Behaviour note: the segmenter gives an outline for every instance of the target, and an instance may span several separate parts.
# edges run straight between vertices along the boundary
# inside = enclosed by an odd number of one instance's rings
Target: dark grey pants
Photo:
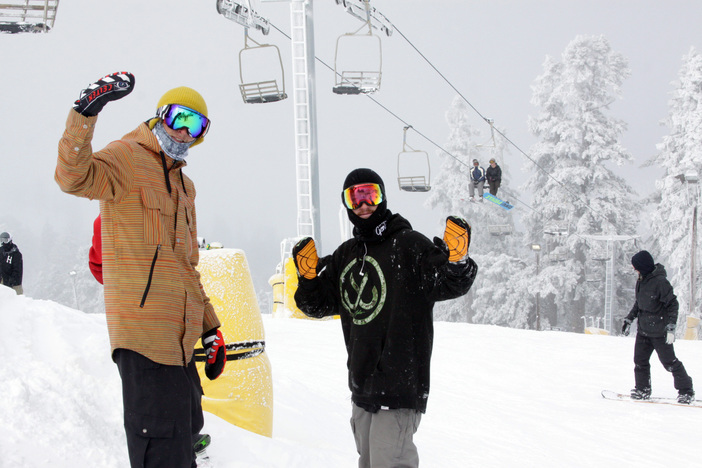
[[[122,382],[125,428],[131,468],[196,468],[195,456],[193,449],[193,435],[198,434],[204,423],[201,404],[202,388],[194,360],[186,367],[162,365],[154,362],[136,352],[125,349],[116,349],[113,356],[118,367]]]
[[[474,198],[476,188],[478,192],[478,197],[482,202],[482,198],[484,191],[484,181],[476,182],[471,181],[469,185],[470,191],[470,198]]]
[[[679,392],[686,393],[692,391],[693,387],[692,380],[685,370],[682,362],[677,359],[672,344],[666,344],[664,337],[647,337],[637,333],[635,343],[634,356],[635,370],[635,384],[638,389],[651,388],[650,365],[650,357],[655,349],[658,357],[664,368],[673,374],[674,382],[674,386]]]
[[[416,468],[420,465],[417,449],[413,441],[413,436],[416,432],[421,420],[421,412],[409,409],[380,410],[376,413],[369,412],[353,404],[352,409],[351,425],[359,455],[359,468]]]

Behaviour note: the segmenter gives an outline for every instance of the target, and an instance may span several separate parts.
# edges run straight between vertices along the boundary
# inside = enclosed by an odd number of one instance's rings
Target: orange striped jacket
[[[185,163],[175,161],[162,153],[157,139],[145,123],[100,151],[92,153],[91,142],[97,117],[85,117],[71,109],[59,148],[55,179],[63,192],[99,201],[102,224],[103,274],[107,324],[112,350],[123,348],[135,351],[158,363],[169,365],[186,365],[192,358],[195,344],[202,333],[220,325],[213,307],[202,286],[196,266],[199,260],[197,240],[194,184],[181,170]]]

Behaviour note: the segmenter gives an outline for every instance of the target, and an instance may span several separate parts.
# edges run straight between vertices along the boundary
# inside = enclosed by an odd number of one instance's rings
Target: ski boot
[[[635,388],[631,390],[631,394],[630,396],[632,400],[649,400],[651,396],[651,389],[652,388],[649,387],[642,389]]]
[[[206,450],[212,440],[209,434],[198,434],[194,439],[193,449],[195,453],[196,459],[196,463],[198,468],[211,468],[214,466],[210,460]]]
[[[683,404],[690,404],[695,400],[695,396],[694,391],[690,390],[686,391],[681,391],[679,394],[677,398],[677,402]]]
[[[211,438],[209,434],[199,434],[194,437],[193,449],[196,453],[200,452],[206,448],[211,442]]]

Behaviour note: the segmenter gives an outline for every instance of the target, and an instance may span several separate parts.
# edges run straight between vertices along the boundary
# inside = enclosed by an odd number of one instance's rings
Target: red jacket
[[[91,272],[97,281],[101,284],[103,284],[102,271],[102,248],[101,225],[101,220],[100,215],[94,220],[92,245],[89,251],[89,267]]]

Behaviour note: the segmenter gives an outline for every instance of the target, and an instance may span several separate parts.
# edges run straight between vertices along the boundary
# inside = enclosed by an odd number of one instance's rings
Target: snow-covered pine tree
[[[438,221],[443,223],[447,215],[458,215],[466,218],[472,227],[470,254],[479,266],[479,273],[470,293],[456,300],[439,303],[435,309],[437,318],[452,321],[469,321],[523,327],[530,307],[525,307],[523,297],[528,295],[523,287],[527,282],[515,281],[515,277],[525,272],[523,262],[514,256],[517,235],[515,231],[511,213],[489,202],[470,202],[470,172],[473,159],[477,159],[485,169],[493,156],[503,171],[501,191],[509,187],[509,171],[501,157],[503,150],[503,140],[497,137],[493,140],[489,133],[476,130],[469,123],[469,110],[462,98],[456,96],[446,116],[451,133],[446,148],[450,155],[441,153],[441,168],[433,183],[432,192],[426,203],[439,212]]]
[[[693,173],[702,174],[702,55],[693,47],[683,58],[683,64],[679,72],[672,98],[669,103],[669,115],[663,122],[670,131],[657,146],[659,153],[649,162],[662,168],[661,176],[656,182],[656,189],[652,198],[658,202],[651,221],[651,252],[656,260],[665,265],[669,279],[673,285],[680,304],[680,325],[684,324],[684,317],[689,313],[693,207],[699,203],[699,184],[686,183],[685,178]],[[696,240],[696,266],[699,267],[700,234]],[[702,288],[696,288],[695,303],[699,305],[702,298]]]
[[[39,246],[36,250],[26,249],[28,260],[24,262],[31,267],[25,269],[25,291],[31,298],[51,300],[88,313],[104,313],[103,286],[97,282],[90,272],[88,264],[88,253],[90,246],[91,238],[82,238],[75,236],[73,232],[58,231],[49,223],[45,223],[40,233],[37,234],[36,239],[28,239],[27,245]],[[31,261],[32,258],[41,259],[41,263]]]
[[[533,194],[534,211],[526,213],[524,219],[531,241],[543,245],[542,268],[535,289],[540,291],[544,310],[552,310],[551,325],[573,331],[582,329],[582,316],[601,315],[604,293],[604,282],[594,283],[586,281],[587,275],[599,272],[591,251],[600,242],[587,238],[588,235],[634,235],[638,210],[634,192],[623,179],[613,173],[608,164],[622,165],[633,159],[618,141],[626,127],[625,123],[608,115],[609,107],[620,94],[620,86],[630,74],[627,61],[621,54],[612,51],[609,42],[602,36],[577,36],[565,49],[559,62],[547,56],[542,73],[534,82],[532,103],[540,108],[539,114],[529,120],[531,132],[541,140],[531,150],[532,160],[524,167],[532,173],[523,187]],[[631,266],[620,248],[615,285],[618,290],[631,287]],[[622,313],[612,310],[615,316]]]

